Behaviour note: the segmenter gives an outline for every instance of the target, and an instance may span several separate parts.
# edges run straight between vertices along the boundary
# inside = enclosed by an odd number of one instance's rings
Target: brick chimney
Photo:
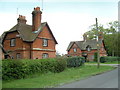
[[[27,21],[25,16],[19,15],[19,16],[18,20],[17,18],[18,24],[21,23],[26,24]]]
[[[84,41],[86,42],[88,39],[87,34],[84,33],[83,38]]]
[[[99,33],[98,37],[100,41],[100,39],[103,40],[103,32],[99,32]]]
[[[38,30],[39,26],[40,28],[41,22],[41,16],[42,12],[40,11],[40,7],[38,7],[34,8],[34,11],[32,13],[32,30],[34,31]]]

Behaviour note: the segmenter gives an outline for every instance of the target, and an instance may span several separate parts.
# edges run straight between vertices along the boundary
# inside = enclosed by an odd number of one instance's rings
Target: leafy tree
[[[115,22],[110,22],[106,25],[108,25],[108,28],[104,28],[103,25],[99,24],[101,25],[98,25],[98,31],[96,29],[96,25],[95,24],[91,26],[90,27],[90,31],[86,32],[86,34],[87,34],[89,39],[96,39],[97,32],[104,32],[103,33],[104,40],[108,55],[111,56],[120,56],[119,52],[120,54],[119,50],[120,52],[120,47],[118,47],[120,44],[119,40],[120,42],[120,32],[118,32],[118,21],[113,21]]]

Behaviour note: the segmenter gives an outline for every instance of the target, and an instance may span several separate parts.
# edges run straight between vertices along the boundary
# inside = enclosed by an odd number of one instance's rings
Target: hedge
[[[84,64],[85,59],[82,57],[71,57],[69,58],[62,58],[46,59],[42,59],[38,60],[40,59],[34,60],[2,60],[2,78],[3,80],[7,80],[18,79],[25,78],[30,75],[37,73],[43,74],[44,73],[50,72],[57,73],[64,71],[66,67],[78,67]]]
[[[103,56],[101,57],[100,58],[100,62],[102,63],[107,62],[120,61],[120,57],[116,57],[108,56]]]
[[[83,65],[85,61],[85,58],[83,57],[79,57],[75,56],[77,57],[71,57],[67,58],[67,67],[78,67]]]
[[[33,60],[2,60],[2,79],[4,80],[19,79],[24,78],[31,74],[38,73],[42,73],[40,74],[44,73],[51,72],[57,73],[61,72],[65,69],[67,64],[66,65],[66,60],[62,58],[57,58],[59,59],[49,59]]]

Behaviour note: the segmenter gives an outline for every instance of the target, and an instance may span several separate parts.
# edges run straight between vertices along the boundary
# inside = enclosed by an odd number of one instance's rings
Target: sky
[[[61,54],[65,54],[67,53],[66,50],[68,46],[71,41],[79,41],[83,40],[83,39],[82,35],[86,32],[90,30],[90,26],[94,24],[95,24],[95,18],[98,18],[98,23],[103,25],[106,27],[107,23],[111,22],[112,21],[118,20],[118,1],[120,0],[43,0],[43,4],[42,5],[42,0],[0,0],[0,34],[1,36],[4,31],[8,31],[11,28],[16,24],[17,24],[17,19],[19,15],[21,15],[26,16],[27,22],[27,24],[32,25],[32,14],[33,8],[39,6],[41,9],[43,13],[42,14],[42,22],[47,22],[55,37],[58,43],[58,45],[56,45],[56,50]]]

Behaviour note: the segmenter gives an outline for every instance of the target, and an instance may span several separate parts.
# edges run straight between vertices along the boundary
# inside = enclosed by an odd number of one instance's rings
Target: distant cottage
[[[87,35],[85,34],[83,35],[84,39],[83,41],[74,41],[70,42],[69,47],[68,45],[67,51],[67,53],[68,51],[67,56],[82,56],[86,58],[87,60],[92,61],[93,61],[95,57],[94,56],[94,55],[97,51],[97,41],[96,40],[92,40],[88,39]],[[107,55],[106,52],[105,46],[102,33],[100,33],[99,36],[100,52],[100,56],[106,56]]]
[[[40,7],[36,7],[32,13],[32,25],[28,25],[26,24],[27,20],[26,20],[25,16],[19,15],[19,18],[17,19],[18,23],[8,31],[3,33],[2,38],[2,43],[5,50],[9,56],[13,59],[37,59],[48,58],[52,58],[56,57],[56,51],[55,47],[57,43],[58,44],[49,26],[47,22],[41,23],[41,18],[42,12],[40,11]]]

